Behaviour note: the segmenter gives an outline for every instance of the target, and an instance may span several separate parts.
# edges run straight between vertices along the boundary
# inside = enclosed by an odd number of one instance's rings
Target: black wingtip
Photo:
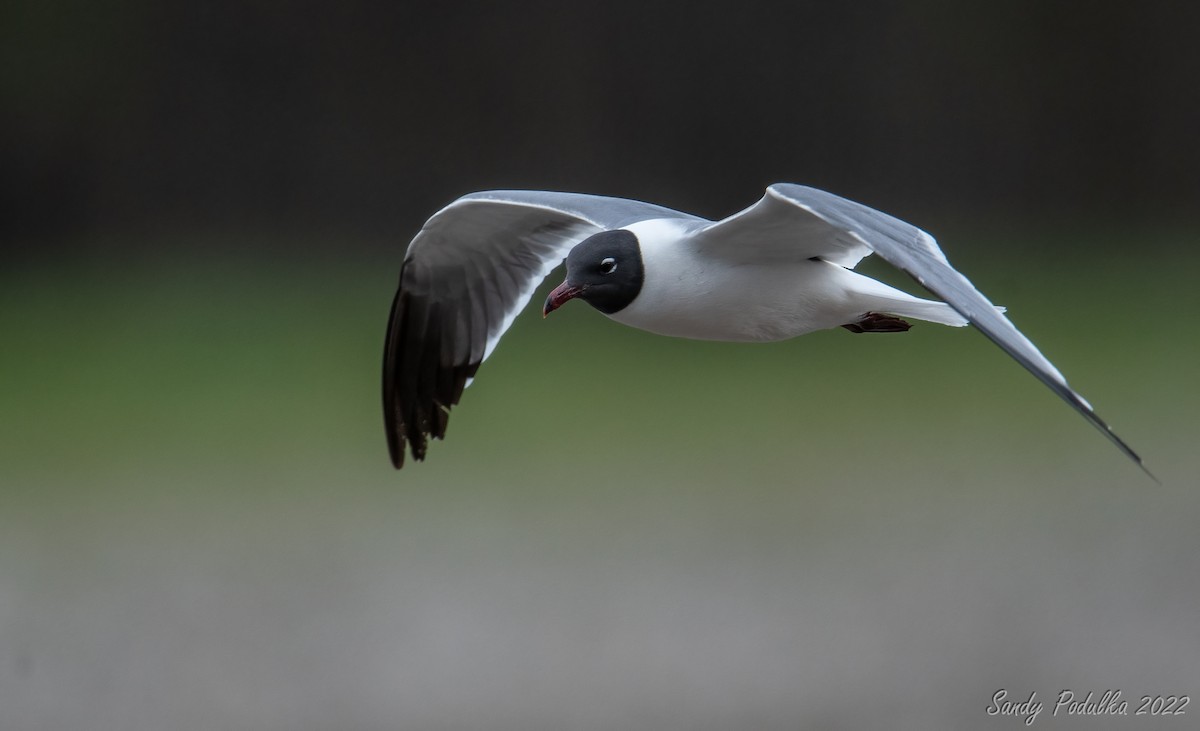
[[[1111,427],[1085,403],[1072,399],[1071,403],[1124,454],[1133,462],[1152,480],[1159,486],[1163,484],[1148,468],[1139,454],[1132,449],[1122,438],[1115,433]]]
[[[1152,481],[1160,487],[1163,485],[1162,481],[1153,474],[1145,464],[1139,455],[1138,455],[1126,447],[1123,450]],[[1117,441],[1122,444],[1119,439]]]
[[[982,324],[979,317],[971,315],[970,311],[955,307],[977,330],[998,346],[1055,393],[1105,436],[1129,459],[1157,484],[1161,486],[1162,482],[1147,468],[1142,459],[1095,411],[1085,399],[1073,390],[1061,376],[1046,370],[993,329]],[[1033,345],[1025,340],[1035,353],[1040,354]],[[931,289],[937,296],[944,296]],[[1012,326],[1013,332],[1020,333]]]
[[[1161,480],[1151,472],[1139,455],[1138,455],[1126,446],[1118,439],[1114,439],[1122,446],[1125,453],[1143,472],[1147,476],[1157,484],[1160,488],[1163,484]]]
[[[1162,482],[1150,471],[1139,454],[1134,451],[1131,447],[1105,424],[1104,430],[1106,434],[1128,458],[1132,460],[1146,475],[1158,485],[1162,487]]]
[[[394,469],[398,470],[402,468],[404,464],[404,449],[403,445],[395,446],[389,438],[389,452],[392,464]]]
[[[389,456],[394,469],[399,470],[403,468],[405,462],[406,450],[406,442],[403,435],[399,434],[399,430],[391,419],[387,419],[385,423]]]
[[[450,408],[458,402],[466,385],[479,367],[480,357],[472,352],[462,353],[456,338],[464,337],[459,322],[462,316],[428,296],[414,295],[405,278],[412,274],[409,261],[401,269],[401,283],[394,298],[388,323],[383,362],[382,385],[382,402],[389,456],[394,469],[402,469],[408,455],[414,461],[424,461],[430,439],[443,439],[448,425]],[[461,306],[471,306],[469,300]]]
[[[403,418],[396,390],[395,375],[398,357],[398,314],[402,317],[403,300],[401,291],[397,291],[390,311],[386,334],[382,378],[382,403],[385,425],[385,431],[390,460],[396,470],[403,468],[405,457],[405,440],[403,432]]]

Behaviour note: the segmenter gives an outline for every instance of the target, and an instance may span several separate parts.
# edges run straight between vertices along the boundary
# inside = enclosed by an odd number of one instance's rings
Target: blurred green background
[[[1014,728],[1022,721],[985,714],[997,689],[1047,704],[1035,726],[1192,728],[1192,718],[1050,719],[1057,692],[1121,689],[1135,711],[1140,695],[1200,694],[1200,576],[1196,254],[1200,157],[1195,7],[1153,2],[1123,8],[1064,3],[666,4],[389,5],[17,3],[3,10],[0,328],[0,729],[579,729]],[[1164,484],[1155,486],[1081,419],[978,333],[922,324],[903,336],[854,336],[839,329],[769,346],[683,342],[621,328],[583,305],[520,317],[468,392],[427,462],[390,469],[377,396],[383,332],[405,244],[429,214],[463,192],[492,187],[567,189],[643,198],[716,218],[751,204],[776,179],[820,185],[909,219],[938,236],[951,260],[1016,321],[1145,459]],[[870,261],[867,270],[900,285],[905,279]]]

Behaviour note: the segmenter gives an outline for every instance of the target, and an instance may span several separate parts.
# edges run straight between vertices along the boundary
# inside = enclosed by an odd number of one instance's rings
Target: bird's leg
[[[910,329],[911,324],[896,316],[873,312],[868,312],[864,317],[856,322],[842,325],[842,327],[854,333],[875,332],[904,332]]]

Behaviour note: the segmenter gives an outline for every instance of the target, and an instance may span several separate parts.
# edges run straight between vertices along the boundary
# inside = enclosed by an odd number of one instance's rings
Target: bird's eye
[[[614,258],[610,257],[603,258],[600,263],[600,271],[604,274],[610,274],[617,269],[617,264]]]

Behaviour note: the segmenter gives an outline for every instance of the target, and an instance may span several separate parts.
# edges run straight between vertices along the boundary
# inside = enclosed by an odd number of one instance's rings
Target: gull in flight
[[[742,211],[716,222],[652,204],[619,198],[549,191],[490,191],[464,195],[433,215],[412,241],[405,256],[387,330],[383,376],[383,405],[390,456],[397,469],[404,464],[406,444],[415,460],[424,460],[429,438],[443,439],[451,408],[544,278],[566,258],[566,278],[544,302],[543,316],[578,298],[621,324],[664,335],[705,340],[756,342],[783,340],[823,329],[841,327],[858,334],[908,331],[910,318],[959,327],[972,324],[1083,416],[1149,475],[1141,459],[1096,413],[1034,345],[949,262],[932,236],[912,225],[861,204],[814,188],[782,183],[770,186],[761,200]],[[873,253],[903,271],[943,301],[923,300],[852,271],[859,261]]]

